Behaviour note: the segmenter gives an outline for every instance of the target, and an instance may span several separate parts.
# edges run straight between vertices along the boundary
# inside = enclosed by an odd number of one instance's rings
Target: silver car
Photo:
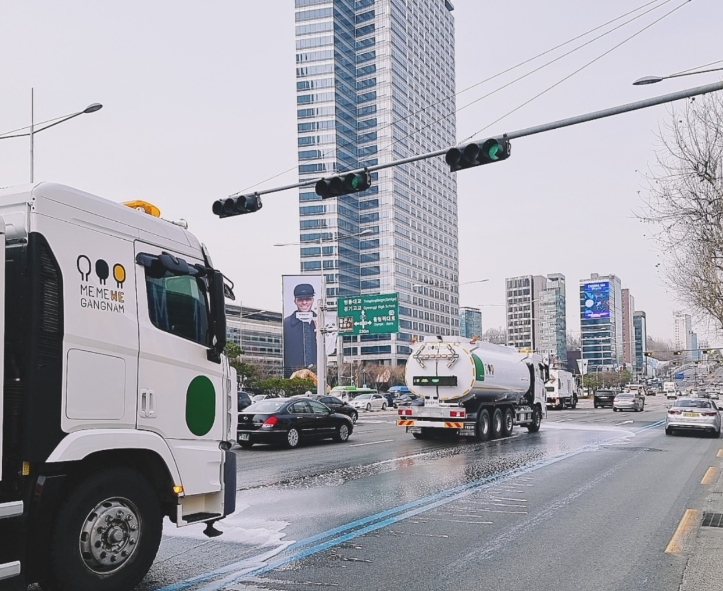
[[[613,402],[613,411],[633,410],[637,412],[644,409],[645,399],[645,395],[638,391],[632,392],[624,392],[616,395]]]
[[[719,438],[721,430],[721,415],[714,402],[704,398],[679,398],[668,410],[666,417],[666,425],[665,429],[666,435],[672,435],[675,430],[697,430],[709,433]]]

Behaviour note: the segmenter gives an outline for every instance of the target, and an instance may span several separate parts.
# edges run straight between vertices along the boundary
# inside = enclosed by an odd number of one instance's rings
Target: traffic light
[[[676,356],[678,356],[682,355],[682,351],[680,350],[676,351],[675,351],[672,353]]]
[[[705,354],[711,354],[713,353],[713,349],[704,349],[702,352]]]
[[[350,173],[345,175],[326,178],[319,180],[315,186],[315,192],[324,199],[364,191],[370,188],[372,181],[371,174],[367,172],[361,172],[359,173]]]
[[[452,148],[448,150],[445,156],[445,160],[449,166],[452,172],[494,162],[505,160],[511,155],[511,144],[505,135],[504,137],[492,138],[479,142],[475,142],[462,146]]]
[[[214,202],[212,207],[213,213],[221,218],[230,217],[255,212],[262,208],[262,202],[259,194],[252,194],[235,197],[230,197],[226,199],[221,199]]]
[[[648,357],[652,357],[652,352],[644,352],[644,356]]]

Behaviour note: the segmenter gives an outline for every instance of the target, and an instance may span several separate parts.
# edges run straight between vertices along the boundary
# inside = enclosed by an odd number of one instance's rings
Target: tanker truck
[[[511,435],[514,425],[524,425],[529,432],[537,432],[546,413],[545,384],[549,377],[549,368],[540,356],[530,353],[522,353],[513,348],[456,337],[426,337],[414,346],[406,365],[405,380],[408,387],[424,401],[422,406],[401,407],[398,411],[397,425],[403,427],[417,439],[429,439],[439,435],[472,437],[480,441]]]

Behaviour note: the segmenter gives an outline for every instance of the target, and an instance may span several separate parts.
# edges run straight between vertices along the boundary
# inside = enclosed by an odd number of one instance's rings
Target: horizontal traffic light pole
[[[500,140],[509,140],[520,138],[596,120],[651,107],[683,99],[723,90],[723,81],[707,85],[692,88],[610,108],[560,120],[503,134],[496,134],[490,138]],[[382,164],[356,169],[338,174],[253,192],[251,195],[259,195],[273,193],[301,187],[314,186],[321,181],[331,182],[332,179],[344,176],[371,172],[445,155],[451,150],[459,149],[459,145]],[[486,139],[478,142],[471,142],[482,146]],[[237,193],[229,197],[235,198],[243,194]]]

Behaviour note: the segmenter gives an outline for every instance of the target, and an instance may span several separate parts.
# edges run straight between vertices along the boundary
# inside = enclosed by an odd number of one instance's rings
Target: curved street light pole
[[[30,182],[34,183],[34,136],[38,133],[83,114],[93,113],[101,109],[103,105],[99,103],[93,103],[81,111],[64,116],[43,127],[36,130],[34,120],[34,88],[31,88],[31,123],[29,127],[29,132],[10,135],[4,134],[0,134],[0,139],[7,139],[19,137],[30,137]]]

